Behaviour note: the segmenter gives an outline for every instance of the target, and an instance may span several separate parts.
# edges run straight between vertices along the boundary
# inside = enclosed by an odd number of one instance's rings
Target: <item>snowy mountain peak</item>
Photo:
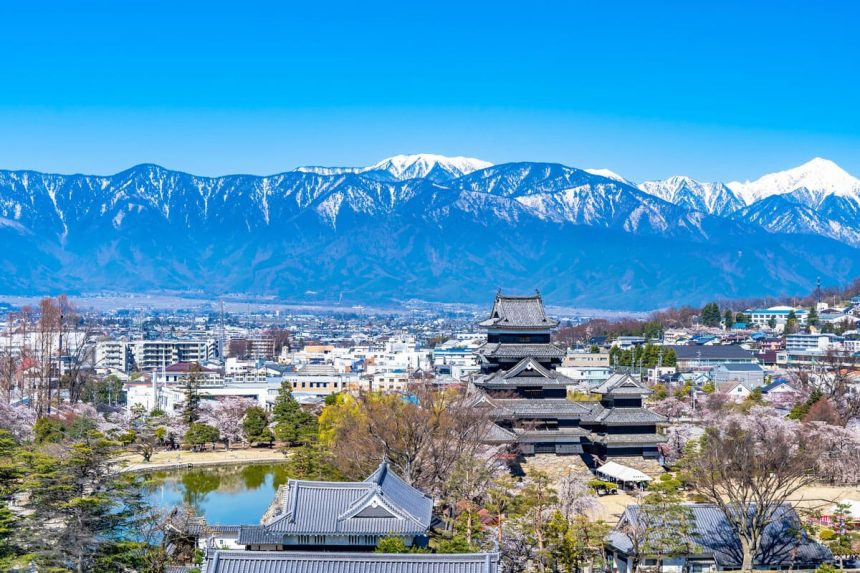
[[[819,201],[830,195],[860,199],[860,181],[845,171],[834,162],[820,157],[816,157],[800,166],[783,171],[765,175],[754,181],[734,182],[726,184],[749,205],[766,197],[802,191]]]
[[[453,157],[431,154],[414,154],[410,155],[397,155],[383,160],[369,167],[363,168],[361,172],[380,171],[385,171],[395,178],[401,180],[425,177],[435,169],[439,169],[453,176],[462,176],[481,169],[491,167],[492,163],[473,158],[459,156]]]
[[[630,185],[634,185],[629,180],[618,174],[608,169],[602,168],[592,168],[583,170],[588,173],[617,181],[623,183]]]

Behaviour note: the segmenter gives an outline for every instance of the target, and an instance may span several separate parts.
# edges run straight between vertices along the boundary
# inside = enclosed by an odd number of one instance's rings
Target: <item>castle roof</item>
[[[490,316],[478,324],[483,327],[493,329],[536,330],[547,330],[557,327],[559,322],[546,316],[541,295],[537,292],[531,296],[507,296],[497,293]]]

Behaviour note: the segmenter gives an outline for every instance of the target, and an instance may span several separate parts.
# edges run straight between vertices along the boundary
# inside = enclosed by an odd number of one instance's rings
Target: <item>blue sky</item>
[[[860,5],[853,2],[540,2],[264,2],[8,1],[0,3],[0,167],[66,172],[111,173],[144,161],[200,174],[273,173],[305,164],[364,165],[397,153],[427,152],[478,157],[491,161],[546,160],[581,167],[608,167],[635,181],[684,173],[702,179],[746,179],[824,155],[860,177],[860,43],[857,38]]]

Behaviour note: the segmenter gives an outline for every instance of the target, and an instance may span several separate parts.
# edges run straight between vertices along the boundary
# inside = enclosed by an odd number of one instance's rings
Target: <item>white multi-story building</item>
[[[562,362],[562,367],[577,368],[588,367],[586,368],[600,367],[604,367],[608,368],[610,365],[609,352],[599,352],[595,353],[587,352],[576,352],[568,351]]]
[[[131,370],[129,366],[131,359],[130,350],[127,343],[122,341],[109,340],[99,341],[96,345],[95,366],[98,371],[114,371],[127,372]]]
[[[124,341],[106,340],[98,342],[96,348],[96,367],[100,370],[116,370],[124,372],[135,370],[156,370],[176,363],[205,362],[218,357],[218,344],[216,338],[202,339],[172,340],[144,340]]]
[[[787,335],[786,339],[785,351],[816,351],[841,350],[843,347],[844,338],[831,333],[818,333],[812,334],[799,333]]]
[[[798,325],[805,325],[808,314],[808,310],[789,306],[775,306],[764,309],[753,309],[747,310],[744,314],[749,317],[748,322],[762,328],[769,327],[771,320],[778,327],[784,327],[792,310],[797,318]]]
[[[463,380],[467,378],[472,374],[480,372],[480,367],[475,349],[461,346],[455,346],[446,344],[432,350],[431,354],[434,367],[437,374],[449,375],[456,380]]]

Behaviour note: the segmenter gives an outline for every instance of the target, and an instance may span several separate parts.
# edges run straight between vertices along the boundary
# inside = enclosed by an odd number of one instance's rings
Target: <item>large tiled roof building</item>
[[[406,483],[389,469],[388,464],[384,462],[366,480],[358,482],[334,482],[299,480],[289,480],[285,495],[279,497],[275,511],[263,524],[240,526],[238,543],[254,550],[325,547],[347,549],[375,548],[382,537],[401,536],[406,546],[425,545],[432,514],[432,499]]]
[[[592,454],[603,458],[611,456],[634,456],[657,457],[656,445],[660,440],[655,426],[666,419],[643,408],[643,397],[650,393],[629,375],[614,375],[593,391],[598,400],[574,402],[567,398],[568,390],[576,382],[556,370],[565,355],[563,350],[551,342],[551,333],[559,322],[547,317],[540,293],[530,296],[506,296],[499,293],[496,297],[490,316],[478,324],[487,330],[487,342],[477,350],[481,363],[481,374],[472,381],[476,392],[474,406],[486,409],[497,427],[488,432],[487,442],[513,444],[521,455],[542,453],[569,454]]]
[[[400,537],[407,547],[426,546],[431,525],[433,500],[407,483],[393,472],[384,461],[367,479],[355,482],[336,482],[292,480],[279,493],[260,524],[231,526],[219,528],[200,527],[201,535],[208,535],[203,573],[499,573],[499,553],[442,554],[426,553],[373,553],[382,538]],[[219,544],[235,549],[216,548]]]

